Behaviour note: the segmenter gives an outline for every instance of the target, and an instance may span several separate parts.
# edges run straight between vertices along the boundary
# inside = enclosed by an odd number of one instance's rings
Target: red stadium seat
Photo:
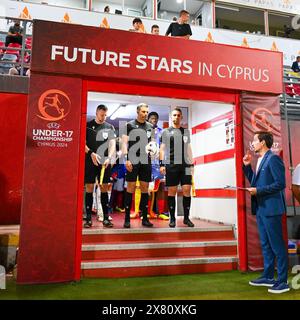
[[[17,43],[11,43],[7,46],[9,47],[7,48],[5,53],[8,54],[13,54],[19,56],[20,50],[17,49],[21,49],[21,45]]]
[[[285,86],[285,90],[286,94],[290,96],[294,96],[296,94],[294,90],[294,85],[292,84],[286,84]]]
[[[5,45],[5,43],[1,41],[0,42],[0,47],[4,47]],[[4,49],[0,49],[0,54],[1,56],[4,52]]]
[[[27,49],[31,49],[32,45],[32,37],[28,37],[27,39],[26,37],[25,44],[25,45]]]
[[[300,84],[294,84],[293,87],[294,91],[297,96],[300,96]]]

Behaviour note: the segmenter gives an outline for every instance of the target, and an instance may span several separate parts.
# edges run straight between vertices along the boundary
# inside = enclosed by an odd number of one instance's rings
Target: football
[[[159,154],[159,147],[157,143],[158,142],[152,141],[150,142],[146,145],[145,150],[148,155],[150,155],[151,158],[154,159],[158,158]]]

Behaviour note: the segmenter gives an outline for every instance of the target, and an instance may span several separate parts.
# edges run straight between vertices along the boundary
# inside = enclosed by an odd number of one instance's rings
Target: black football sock
[[[102,207],[104,220],[108,220],[108,197],[109,199],[108,194],[107,192],[101,192],[101,205]]]
[[[183,204],[184,214],[184,218],[185,220],[189,218],[190,209],[191,203],[191,197],[187,197],[183,196]]]
[[[141,196],[140,206],[142,213],[143,220],[147,220],[148,210],[148,203],[149,197],[148,193],[142,193]]]
[[[170,221],[175,221],[175,215],[176,203],[175,196],[168,196],[168,204],[170,215]]]
[[[132,193],[126,192],[125,197],[124,203],[125,207],[125,221],[128,222],[130,221],[130,212],[132,203],[132,199],[133,195]]]
[[[91,221],[92,219],[92,213],[93,197],[93,193],[86,192],[85,197],[85,201],[86,217],[86,221]]]

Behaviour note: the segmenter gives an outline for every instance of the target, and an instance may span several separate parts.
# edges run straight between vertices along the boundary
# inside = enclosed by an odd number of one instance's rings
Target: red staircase
[[[83,277],[105,278],[113,278],[183,274],[214,272],[237,269],[237,244],[232,227],[203,222],[205,226],[199,226],[198,222],[194,228],[180,227],[172,229],[164,227],[149,229],[143,228],[121,229],[91,229],[83,230],[82,263],[81,265]]]

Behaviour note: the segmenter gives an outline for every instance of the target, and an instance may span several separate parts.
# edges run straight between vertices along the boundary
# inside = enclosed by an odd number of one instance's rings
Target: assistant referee
[[[181,184],[183,193],[183,198],[184,218],[183,223],[189,227],[194,227],[194,225],[189,218],[191,202],[191,196],[192,176],[194,172],[193,158],[192,153],[190,134],[189,130],[185,129],[180,125],[183,118],[182,111],[178,106],[171,113],[172,126],[166,129],[162,132],[160,150],[160,173],[166,175],[166,185],[168,188],[168,203],[170,214],[170,221],[169,226],[173,229],[176,225],[175,213],[176,205],[176,201],[175,199],[179,184]]]
[[[110,124],[105,121],[108,108],[102,104],[97,107],[95,119],[87,123],[86,138],[86,145],[85,150],[86,154],[85,163],[85,175],[86,193],[85,197],[86,221],[84,227],[89,229],[92,225],[92,215],[93,193],[93,189],[96,177],[100,183],[101,168],[105,167],[104,175],[100,185],[101,195],[101,203],[104,217],[103,226],[109,228],[114,226],[108,219],[108,192],[109,184],[111,181],[111,160],[115,153],[116,149],[116,137],[115,128]]]

